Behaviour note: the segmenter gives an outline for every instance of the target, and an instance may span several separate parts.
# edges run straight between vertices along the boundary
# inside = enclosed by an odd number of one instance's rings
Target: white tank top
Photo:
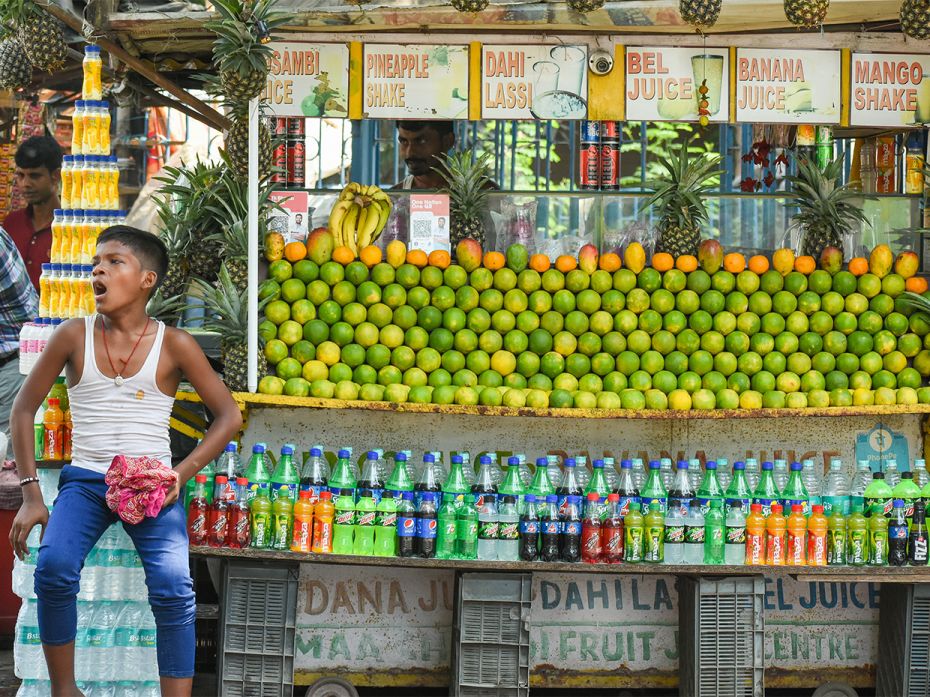
[[[164,394],[157,386],[156,373],[164,337],[165,325],[158,321],[156,338],[143,365],[137,374],[125,379],[121,386],[116,386],[113,379],[102,374],[96,364],[94,345],[94,329],[97,315],[85,317],[84,365],[82,375],[77,385],[69,389],[69,394],[73,428],[72,465],[101,473],[106,473],[114,457],[120,455],[136,457],[146,456],[158,459],[167,466],[171,466],[169,423],[174,397]]]

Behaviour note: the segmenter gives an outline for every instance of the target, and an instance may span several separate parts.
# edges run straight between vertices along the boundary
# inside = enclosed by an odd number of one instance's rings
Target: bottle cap
[[[567,458],[563,463],[565,467],[572,468],[576,466],[576,460],[573,458]]]
[[[519,458],[514,456],[510,456],[512,457],[508,457],[507,463],[508,467],[515,466],[519,466]]]
[[[253,454],[262,454],[265,452],[265,448],[264,444],[254,444],[252,450]]]
[[[897,509],[900,508],[904,508],[904,501],[901,499],[895,499],[893,502],[893,508]]]
[[[816,504],[812,506],[812,512],[815,514],[823,514],[824,510],[824,506],[819,504]]]
[[[344,488],[340,489],[340,496],[343,497],[350,497],[354,496],[354,490],[350,488]]]
[[[310,456],[313,457],[321,457],[322,455],[322,451],[318,448],[315,447],[310,449]]]
[[[688,470],[689,468],[689,464],[686,460],[681,460],[677,462],[677,469],[682,470]]]
[[[762,505],[757,503],[751,503],[750,508],[751,512],[756,513],[761,513],[762,509]]]
[[[661,465],[660,461],[656,460],[652,460],[650,461],[649,462],[649,469],[658,469],[662,466]]]
[[[348,450],[344,449],[340,449],[337,455],[338,459],[347,459],[350,457],[350,453]]]
[[[802,471],[803,467],[801,463],[797,462],[792,462],[790,466],[790,469],[792,472],[797,471]]]
[[[52,398],[48,399],[48,405],[51,407],[56,407],[60,405],[60,400],[57,398]]]
[[[204,483],[208,480],[207,479],[206,475],[201,474],[197,474],[195,477],[195,482],[198,483]]]
[[[301,490],[298,495],[300,500],[306,500],[310,498],[311,496],[311,491],[307,490]]]
[[[453,455],[451,458],[451,463],[454,464],[463,464],[463,459],[461,455]]]
[[[330,491],[321,491],[319,496],[320,500],[328,501],[332,499],[332,495]]]
[[[281,456],[291,456],[294,454],[294,450],[293,446],[289,445],[284,445],[281,450]]]
[[[596,492],[591,492],[587,494],[587,500],[595,502],[599,501],[600,497],[598,493]]]
[[[516,502],[516,497],[512,495],[504,495],[502,498],[502,502],[506,504],[515,504]]]
[[[548,466],[548,462],[547,458],[543,457],[541,457],[536,459],[536,467],[538,468],[542,467],[544,468]]]
[[[377,460],[378,458],[378,453],[375,451],[368,451],[367,456],[366,456],[368,460]]]
[[[632,461],[628,459],[625,459],[621,460],[621,469],[632,469]]]
[[[793,514],[794,513],[803,513],[803,505],[801,504],[792,504],[791,509]]]
[[[913,473],[909,471],[901,474],[902,479],[907,479],[912,480],[913,478]]]
[[[783,506],[779,504],[773,504],[771,507],[771,512],[773,515],[777,514],[781,514],[783,511]]]
[[[411,500],[411,502],[414,498],[414,495],[412,491],[406,491],[402,493],[402,498],[405,500]]]
[[[426,453],[423,457],[423,462],[426,463],[434,463],[435,461],[435,457],[430,453]]]
[[[527,494],[524,498],[525,503],[532,504],[536,502],[536,496],[532,494]]]
[[[883,481],[884,477],[884,473],[882,472],[874,472],[872,476],[873,480],[882,479]]]
[[[717,462],[710,460],[712,461],[707,461],[705,465],[705,470],[716,470],[717,468]]]
[[[619,494],[615,493],[612,493],[608,495],[608,501],[612,503],[620,502],[619,501]]]
[[[224,475],[216,475],[214,481],[219,484],[226,484],[228,481],[228,477]]]
[[[594,469],[603,469],[604,467],[604,460],[600,459],[597,459],[593,461],[592,466]]]
[[[248,479],[245,477],[238,477],[237,476],[236,481],[237,486],[242,487],[247,487],[248,485]]]
[[[406,454],[403,452],[399,452],[395,454],[395,461],[400,462],[406,462],[407,458]]]
[[[482,465],[489,465],[491,464],[491,460],[490,456],[486,455],[482,455],[479,459],[479,464]]]
[[[226,453],[227,452],[236,452],[237,450],[237,444],[234,442],[229,442],[225,448]]]
[[[774,469],[773,463],[768,461],[766,461],[762,463],[762,470],[766,471],[770,471]]]

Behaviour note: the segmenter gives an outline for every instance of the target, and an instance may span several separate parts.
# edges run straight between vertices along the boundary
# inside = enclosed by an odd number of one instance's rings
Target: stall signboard
[[[362,108],[364,117],[375,119],[464,119],[468,117],[469,49],[467,45],[365,44],[363,51],[362,70],[363,85]]]
[[[269,74],[266,88],[261,97],[277,117],[319,117],[348,118],[349,70],[349,47],[345,44],[328,44],[288,41],[270,43],[273,53],[269,60]]]
[[[852,53],[850,84],[850,122],[852,126],[901,127],[930,123],[930,55]]]
[[[735,78],[736,118],[738,122],[826,124],[839,124],[841,114],[841,51],[835,50],[751,49],[739,48],[736,54]]]
[[[583,45],[486,45],[482,46],[481,113],[483,119],[584,119],[587,114],[587,47]]]
[[[629,47],[626,52],[626,80],[625,91],[627,119],[631,121],[698,121],[699,89],[703,83],[707,86],[708,118],[714,122],[726,122],[729,118],[729,49],[720,47],[690,48],[650,47]]]

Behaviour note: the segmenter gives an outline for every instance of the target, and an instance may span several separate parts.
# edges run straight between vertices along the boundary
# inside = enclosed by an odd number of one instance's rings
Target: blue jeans
[[[76,599],[79,589],[80,574],[86,557],[101,536],[118,518],[107,506],[105,496],[107,489],[103,475],[80,467],[67,466],[62,470],[57,498],[39,550],[35,579],[39,628],[42,644],[61,645],[75,641],[77,625]],[[137,525],[122,524],[138,551],[145,573],[150,603],[157,627],[157,657],[161,677],[186,678],[194,676],[195,632],[195,597],[189,566],[186,515],[183,506],[176,503],[164,510],[155,518],[146,518]]]

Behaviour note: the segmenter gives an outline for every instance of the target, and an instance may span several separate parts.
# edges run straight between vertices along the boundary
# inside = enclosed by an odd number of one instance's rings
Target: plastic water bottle
[[[111,601],[105,600],[98,604],[89,628],[87,632],[87,646],[93,673],[101,680],[112,680],[116,667],[114,659],[115,631],[117,616]]]
[[[619,480],[619,475],[616,469],[615,459],[611,457],[606,457],[603,459],[604,463],[604,472],[607,483],[611,491],[615,490],[617,484]]]
[[[479,560],[497,560],[497,546],[499,530],[499,518],[496,497],[484,497],[478,513],[478,543],[477,554]]]
[[[930,475],[927,470],[925,460],[919,458],[914,460],[913,466],[914,476],[914,482],[922,489],[930,480]]]
[[[684,564],[685,519],[682,515],[681,507],[673,506],[668,509],[665,521],[665,547],[664,560],[666,564]]]
[[[586,456],[580,455],[574,459],[576,463],[575,477],[580,487],[584,490],[591,478],[591,473],[588,466],[588,460]]]
[[[781,459],[776,459],[774,462],[773,478],[778,492],[783,492],[787,484],[789,478],[788,465],[787,460]]]
[[[35,600],[22,603],[17,619],[16,634],[13,647],[15,663],[18,675],[24,678],[47,678],[47,668],[43,675],[44,661],[39,632]]]
[[[684,563],[691,565],[700,565],[704,563],[705,532],[705,521],[699,506],[691,506],[688,515],[685,519],[685,538]]]
[[[519,477],[523,485],[524,489],[528,488],[531,483],[533,478],[533,474],[527,462],[526,455],[521,453],[517,455],[519,463]]]
[[[809,504],[808,511],[815,505],[821,505],[822,501],[822,478],[815,468],[814,461],[810,459],[805,459],[802,464],[802,471],[801,478],[808,495]]]
[[[643,459],[639,458],[634,458],[632,461],[632,470],[633,484],[637,490],[641,491],[647,476]]]
[[[691,458],[689,462],[688,476],[690,484],[692,490],[696,491],[700,488],[702,480],[702,469],[700,461],[698,458]]]
[[[760,465],[756,458],[747,458],[745,461],[745,470],[746,481],[750,491],[754,491],[756,488],[761,475]]]
[[[886,483],[893,489],[901,481],[901,477],[896,460],[891,459],[886,461],[884,466],[885,478]]]
[[[725,491],[729,485],[729,484],[732,479],[732,469],[729,462],[726,458],[720,458],[716,461],[717,465],[717,478],[721,488]]]
[[[549,480],[555,487],[562,480],[562,469],[557,455],[546,455],[547,463],[547,472]]]
[[[667,491],[672,487],[674,481],[675,475],[671,458],[660,458],[660,476]]]
[[[741,503],[737,502],[727,508],[724,561],[728,565],[741,565],[745,564],[746,548],[746,516]]]
[[[830,460],[830,467],[822,486],[821,495],[822,504],[824,508],[824,514],[829,517],[836,513],[843,517],[848,516],[850,509],[850,498],[849,481],[843,471],[842,461],[837,457]]]
[[[850,481],[849,487],[850,505],[858,503],[864,506],[864,494],[866,489],[872,481],[872,472],[870,464],[867,460],[858,460],[855,473]]]

